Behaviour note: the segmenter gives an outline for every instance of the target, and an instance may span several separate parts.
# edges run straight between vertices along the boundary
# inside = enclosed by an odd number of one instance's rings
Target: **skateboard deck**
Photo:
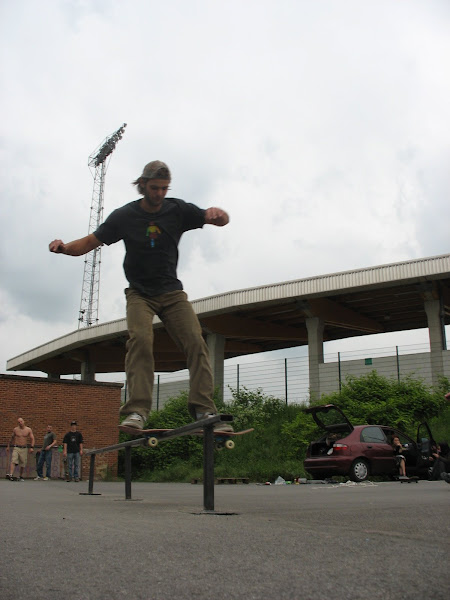
[[[412,476],[414,477],[398,478],[398,480],[402,483],[409,483],[413,482],[417,483],[419,482],[419,478],[416,476]]]
[[[173,431],[173,429],[137,429],[132,427],[119,425],[119,430],[127,434],[135,436],[142,436],[148,438],[148,445],[155,448],[158,444],[158,435],[162,433]],[[229,438],[246,434],[254,431],[254,427],[249,429],[243,430],[237,432],[217,431],[213,429],[213,435],[215,439],[215,443],[218,448],[223,447],[230,449],[234,448],[234,441]],[[194,431],[186,435],[203,436],[203,432],[199,431]]]

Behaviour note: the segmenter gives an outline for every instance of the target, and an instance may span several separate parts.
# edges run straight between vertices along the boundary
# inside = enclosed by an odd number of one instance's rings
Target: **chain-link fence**
[[[338,391],[349,375],[358,377],[367,374],[373,370],[386,377],[400,379],[409,376],[424,380],[426,384],[431,385],[432,381],[429,345],[416,345],[414,346],[401,346],[329,353],[324,355],[324,362],[319,365],[320,381],[320,393],[325,394]],[[254,361],[247,358],[238,363],[235,359],[224,364],[224,401],[230,401],[232,397],[232,390],[237,392],[244,387],[251,390],[261,389],[264,394],[282,399],[287,403],[306,403],[309,398],[309,370],[308,355],[294,357]],[[189,388],[188,373],[185,369],[176,373],[161,373],[156,376],[154,392],[153,409],[161,409],[167,399]],[[450,351],[442,351],[443,374],[450,378]],[[126,386],[123,391],[125,400]]]

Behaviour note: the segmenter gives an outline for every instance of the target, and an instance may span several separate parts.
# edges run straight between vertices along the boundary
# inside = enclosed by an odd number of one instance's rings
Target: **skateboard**
[[[407,477],[403,479],[399,478],[397,479],[402,483],[409,483],[413,482],[417,483],[419,482],[419,478],[416,476],[412,476],[414,477]]]
[[[119,430],[127,434],[135,436],[139,436],[141,435],[147,439],[147,445],[153,448],[157,446],[159,442],[159,436],[163,433],[173,431],[173,429],[145,429],[141,430],[131,427],[119,425]],[[254,428],[247,429],[237,432],[213,431],[214,440],[216,448],[220,449],[222,448],[233,449],[235,446],[235,442],[230,438],[237,436],[243,435],[254,431]],[[203,432],[194,432],[186,434],[201,437],[203,437]]]

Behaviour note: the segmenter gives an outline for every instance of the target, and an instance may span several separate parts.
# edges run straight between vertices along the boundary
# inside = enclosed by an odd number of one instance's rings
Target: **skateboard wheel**
[[[154,437],[149,437],[147,443],[149,447],[155,448],[158,444],[158,439]]]
[[[230,440],[226,440],[224,444],[225,447],[230,450],[234,448],[235,446],[235,442],[233,440],[229,439]]]

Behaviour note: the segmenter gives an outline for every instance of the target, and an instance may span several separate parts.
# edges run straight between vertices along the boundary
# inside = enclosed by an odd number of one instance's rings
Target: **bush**
[[[431,420],[442,412],[446,404],[444,396],[445,390],[449,388],[449,381],[443,377],[437,389],[428,388],[422,380],[408,377],[400,381],[381,376],[375,370],[367,375],[358,378],[349,375],[340,391],[322,397],[319,404],[336,404],[341,408],[351,422],[355,423],[381,424],[396,427],[411,435],[415,434],[417,426],[420,422]]]
[[[235,431],[254,427],[254,432],[237,439],[234,451],[223,450],[215,452],[215,473],[217,477],[248,477],[253,481],[274,481],[279,474],[286,480],[305,475],[303,461],[309,443],[323,434],[301,405],[286,405],[284,401],[264,394],[261,389],[252,391],[245,388],[231,389],[233,401],[226,405],[215,399],[219,412],[233,414]],[[449,381],[443,378],[437,389],[429,389],[423,381],[407,378],[399,382],[379,375],[376,371],[362,377],[348,377],[340,392],[323,396],[317,404],[337,404],[354,424],[370,423],[384,424],[396,427],[415,437],[418,423],[428,420],[437,440],[449,440],[450,426],[450,408],[443,395],[450,387]],[[188,481],[202,476],[203,454],[203,441],[201,437],[184,436],[159,445],[154,449],[139,447],[132,449],[133,475],[149,481]],[[146,423],[146,428],[176,428],[192,421],[187,409],[187,391],[170,399],[161,411],[153,411]],[[123,473],[123,454],[119,453],[119,472]],[[121,441],[129,438],[121,433]]]

